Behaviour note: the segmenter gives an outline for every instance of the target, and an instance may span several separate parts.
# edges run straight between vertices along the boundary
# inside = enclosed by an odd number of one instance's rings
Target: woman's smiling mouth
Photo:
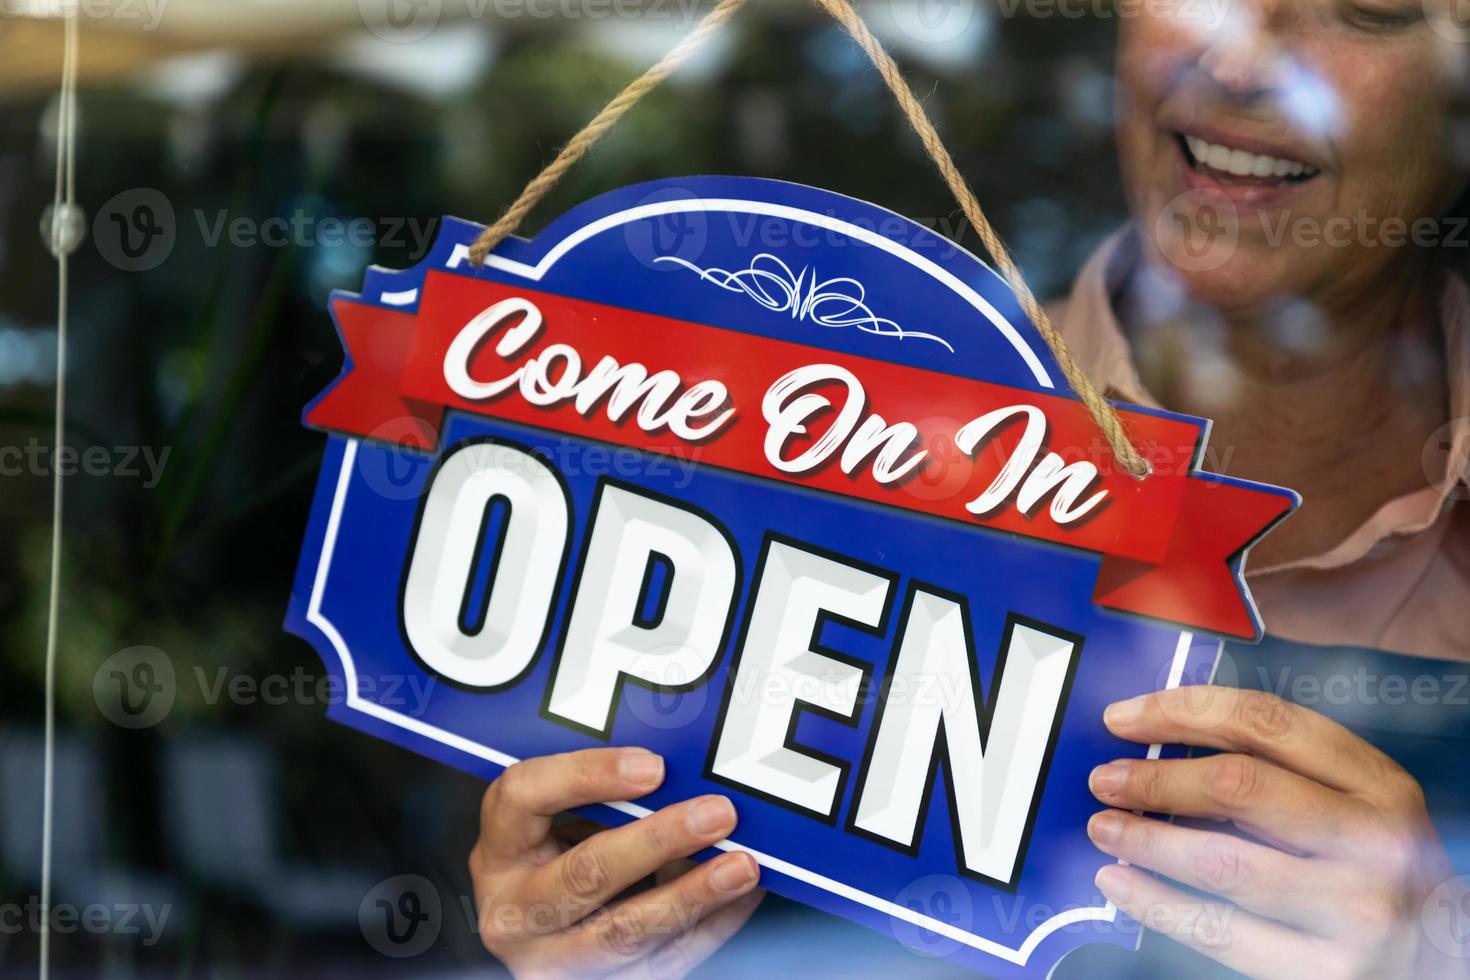
[[[1304,181],[1317,175],[1320,171],[1311,165],[1298,161],[1262,154],[1207,141],[1203,138],[1180,133],[1179,137],[1195,169],[1208,174],[1225,183],[1242,183],[1250,186]]]
[[[1171,134],[1177,148],[1180,177],[1188,191],[1211,192],[1227,198],[1233,205],[1265,209],[1279,207],[1315,182],[1323,173],[1316,165],[1287,155],[1284,151],[1253,141],[1233,139],[1214,134],[1175,131]]]

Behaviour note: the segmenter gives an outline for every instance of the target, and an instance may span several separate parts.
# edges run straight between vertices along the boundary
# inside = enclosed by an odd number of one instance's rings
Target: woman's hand
[[[1426,895],[1453,875],[1416,781],[1388,757],[1335,722],[1269,694],[1216,687],[1184,687],[1114,704],[1105,712],[1105,724],[1120,738],[1145,744],[1178,743],[1221,750],[1222,754],[1196,759],[1116,762],[1094,769],[1089,782],[1095,797],[1114,808],[1095,815],[1087,827],[1096,847],[1135,866],[1107,865],[1096,878],[1103,895],[1144,926],[1184,943],[1233,969],[1257,977],[1466,976],[1466,962],[1441,955],[1425,936]],[[1163,823],[1128,811],[1139,811],[1232,822],[1250,838]],[[1149,874],[1143,868],[1226,900],[1222,902],[1201,899]]]
[[[482,806],[480,836],[469,858],[482,941],[517,977],[680,977],[710,955],[745,923],[765,894],[756,888],[759,867],[747,853],[728,853],[688,870],[671,864],[728,837],[737,822],[732,804],[721,796],[707,796],[672,805],[625,826],[596,833],[570,847],[552,836],[552,817],[565,810],[594,803],[636,799],[658,788],[665,774],[662,759],[644,750],[607,748],[529,759],[509,768],[487,789]],[[628,896],[623,893],[652,875],[658,879],[654,886]]]

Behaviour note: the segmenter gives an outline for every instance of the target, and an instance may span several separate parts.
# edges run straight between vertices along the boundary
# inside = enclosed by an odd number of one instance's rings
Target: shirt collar
[[[1298,568],[1334,568],[1350,564],[1391,543],[1392,538],[1421,533],[1434,526],[1447,509],[1456,502],[1470,500],[1470,289],[1462,275],[1447,275],[1440,301],[1446,348],[1446,366],[1451,420],[1426,446],[1424,457],[1426,488],[1389,500],[1367,521],[1329,551],[1258,571],[1275,572]],[[1117,399],[1155,408],[1163,407],[1139,379],[1130,344],[1116,315],[1124,285],[1143,268],[1141,242],[1131,224],[1105,240],[1088,260],[1078,276],[1060,317],[1062,332],[1075,357],[1087,370],[1094,383]]]

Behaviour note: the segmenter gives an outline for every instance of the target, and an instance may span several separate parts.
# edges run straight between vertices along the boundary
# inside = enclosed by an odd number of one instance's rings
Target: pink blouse
[[[1247,576],[1268,632],[1287,640],[1322,645],[1358,646],[1440,659],[1470,661],[1470,289],[1460,278],[1450,281],[1442,298],[1452,422],[1440,432],[1444,439],[1425,448],[1425,488],[1388,501],[1372,517],[1327,552],[1270,567],[1247,567]],[[1118,290],[1141,260],[1127,229],[1102,244],[1078,275],[1069,297],[1052,309],[1071,350],[1094,383],[1118,399],[1158,408],[1158,402],[1142,385],[1113,305]]]

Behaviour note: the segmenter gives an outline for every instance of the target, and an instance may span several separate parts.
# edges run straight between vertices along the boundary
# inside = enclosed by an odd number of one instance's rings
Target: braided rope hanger
[[[1091,382],[1071,354],[1057,326],[1026,283],[1022,273],[959,170],[919,100],[904,79],[897,65],[848,0],[813,0],[853,37],[882,77],[965,216],[976,231],[1022,309],[1044,339],[1067,380],[1104,435],[1114,455],[1125,471],[1140,479],[1149,473],[1147,464],[1129,440],[1119,414]],[[612,99],[525,188],[504,214],[478,237],[469,250],[474,267],[482,267],[488,254],[517,229],[526,216],[584,154],[619,122],[625,113],[688,59],[746,4],[746,0],[723,0],[661,60]]]

